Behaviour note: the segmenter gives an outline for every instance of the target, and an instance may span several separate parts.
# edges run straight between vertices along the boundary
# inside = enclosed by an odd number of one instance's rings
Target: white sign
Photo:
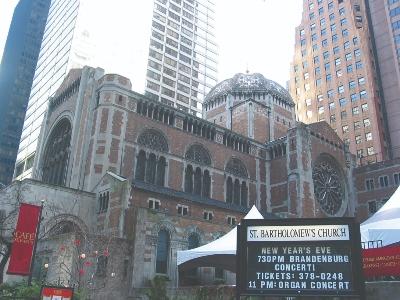
[[[247,231],[247,241],[311,241],[322,241],[345,240],[349,240],[349,225],[299,225],[297,226],[248,226]]]

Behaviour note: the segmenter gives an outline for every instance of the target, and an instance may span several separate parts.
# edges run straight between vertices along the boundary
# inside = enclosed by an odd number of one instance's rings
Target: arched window
[[[239,179],[235,179],[234,184],[234,188],[233,193],[234,203],[238,205],[240,205],[240,184]]]
[[[198,234],[194,233],[190,234],[190,235],[188,239],[188,249],[192,249],[196,248],[200,246],[200,240]]]
[[[240,205],[244,207],[245,207],[249,206],[247,204],[247,192],[248,194],[247,186],[245,181],[243,181],[241,187],[241,201]]]
[[[137,143],[142,146],[149,150],[140,150],[139,154],[137,158],[136,170],[135,179],[147,182],[147,183],[156,184],[160,186],[165,186],[165,176],[167,163],[165,157],[153,152],[152,150],[159,152],[168,152],[168,144],[166,139],[162,133],[156,130],[152,129],[146,129],[138,138]],[[150,107],[148,111],[146,107],[146,112],[154,113],[153,107]],[[146,156],[148,157],[146,160]]]
[[[165,174],[166,161],[164,157],[162,156],[161,156],[158,161],[157,166],[157,177],[156,184],[160,186],[164,186]]]
[[[153,153],[152,152],[149,156],[146,167],[146,182],[154,184],[155,183],[156,167],[157,163],[155,154]]]
[[[239,178],[248,179],[248,173],[246,168],[242,161],[236,158],[231,158],[228,162],[225,169],[226,173],[233,175],[233,178],[230,176],[227,177],[226,186],[226,202],[247,207],[248,196],[248,191],[247,182]]]
[[[170,240],[169,233],[165,230],[163,229],[159,231],[157,242],[156,266],[156,273],[167,274],[168,260],[170,244]]]
[[[229,176],[227,180],[226,189],[226,202],[230,203],[234,202],[232,201],[233,199],[233,185],[232,178]]]
[[[137,180],[144,181],[145,177],[146,158],[146,154],[145,151],[141,150],[138,155],[137,158],[136,168],[135,177]]]
[[[43,165],[42,170],[42,181],[47,183],[64,186],[65,184],[66,174],[70,151],[71,129],[71,125],[69,121],[65,118],[59,122],[53,130],[47,142],[43,157],[44,157]]]
[[[228,162],[225,169],[226,172],[231,174],[235,176],[236,177],[248,179],[248,173],[246,168],[242,161],[236,158],[231,158]]]
[[[211,164],[211,157],[207,149],[203,146],[199,144],[194,144],[189,147],[185,154],[185,159],[197,163],[195,164],[210,166]]]
[[[152,129],[146,129],[138,138],[138,144],[150,149],[161,152],[163,152],[167,153],[169,148],[168,149],[168,144],[166,139],[162,133],[156,130]]]
[[[193,191],[193,169],[191,165],[189,165],[186,167],[185,176],[185,192],[190,193],[194,192]]]
[[[210,198],[211,180],[210,174],[208,170],[206,170],[204,171],[203,180],[203,196],[206,197]]]
[[[194,194],[206,197],[210,197],[211,183],[211,178],[209,170],[204,170],[202,166],[211,166],[211,157],[208,151],[205,147],[200,144],[194,144],[189,147],[185,154],[185,159],[194,163],[201,166],[199,167],[193,167],[189,164],[185,171],[185,192],[194,193]],[[201,130],[200,127],[197,127],[193,130]],[[194,125],[198,126],[197,123]]]
[[[192,249],[196,248],[200,246],[200,240],[198,234],[194,233],[191,233],[188,239],[188,249]],[[192,277],[196,277],[197,275],[197,268],[192,268],[194,269],[190,269],[187,271],[187,275]]]
[[[194,174],[194,194],[199,195],[201,195],[202,187],[202,173],[200,168],[198,166]]]

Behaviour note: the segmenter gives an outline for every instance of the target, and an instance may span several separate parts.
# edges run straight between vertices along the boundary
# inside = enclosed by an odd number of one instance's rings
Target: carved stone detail
[[[157,151],[162,152],[168,152],[168,144],[166,138],[159,132],[153,129],[147,129],[139,136],[138,140],[138,144]]]
[[[248,178],[248,175],[247,170],[245,166],[242,161],[236,158],[231,158],[228,162],[225,169],[226,172],[231,174],[237,177],[246,178]]]
[[[217,131],[215,135],[215,142],[222,144],[223,142],[223,133]]]
[[[314,192],[317,202],[319,203],[322,210],[329,215],[333,216],[337,214],[340,210],[342,206],[345,195],[345,191],[342,177],[339,170],[330,162],[327,160],[323,160],[315,166],[313,170]]]
[[[130,98],[128,102],[128,109],[134,112],[138,111],[137,110],[137,101],[134,99]]]
[[[183,130],[183,119],[181,117],[177,116],[175,118],[175,127],[179,129]]]
[[[185,155],[185,159],[196,163],[202,165],[207,165],[207,166],[211,165],[211,158],[209,152],[202,145],[198,144],[195,144],[190,146]]]

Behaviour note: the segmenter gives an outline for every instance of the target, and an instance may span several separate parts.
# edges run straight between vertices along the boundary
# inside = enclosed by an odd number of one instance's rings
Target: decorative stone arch
[[[336,159],[331,155],[327,153],[321,153],[312,164],[312,175],[313,181],[315,202],[323,212],[325,214],[329,216],[335,216],[340,217],[344,215],[348,206],[348,196],[349,186],[345,179],[345,174],[342,168]]]
[[[152,233],[153,236],[158,236],[158,233],[163,229],[168,231],[169,232],[171,241],[176,239],[177,233],[176,228],[172,223],[165,221],[160,222],[162,223],[158,223],[153,226]]]
[[[55,227],[61,224],[62,225],[67,224],[71,224],[77,228],[77,232],[81,233],[84,237],[85,236],[89,233],[89,229],[85,222],[78,217],[70,214],[61,214],[52,218],[46,222],[44,228],[44,232],[50,234]]]
[[[203,145],[199,144],[191,144],[187,149],[185,153],[185,159],[189,161],[193,162],[197,164],[206,166],[210,166],[212,165],[212,161],[210,153]]]
[[[146,148],[147,148],[160,152],[168,153],[169,150],[168,141],[164,134],[160,131],[155,129],[150,128],[152,129],[146,129],[138,136],[137,141],[138,144]]]
[[[239,159],[235,157],[231,157],[227,163],[225,167],[225,172],[226,172],[235,176],[236,177],[245,178],[243,179],[248,179],[248,174],[247,169],[244,163]]]
[[[193,234],[196,234],[199,238],[199,242],[201,246],[203,239],[204,241],[204,234],[198,227],[194,225],[189,225],[185,230],[183,238],[183,240],[187,245],[190,236]]]
[[[42,181],[46,183],[54,184],[62,186],[66,184],[66,175],[68,167],[72,133],[72,125],[71,120],[67,117],[62,117],[56,122],[54,124],[46,140],[44,150],[42,153],[43,160],[42,161]]]

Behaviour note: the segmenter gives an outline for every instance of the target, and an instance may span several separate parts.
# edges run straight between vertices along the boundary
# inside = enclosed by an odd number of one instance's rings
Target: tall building
[[[296,104],[296,109],[299,121],[310,123],[324,120],[331,126],[349,147],[350,151],[359,158],[359,163],[385,160],[388,156],[389,145],[384,115],[384,106],[382,94],[380,90],[379,78],[373,53],[373,48],[364,1],[356,0],[345,1],[341,0],[305,0],[301,24],[296,29],[295,52],[290,74],[290,92]]]
[[[139,6],[128,0],[105,1],[85,0],[52,0],[38,64],[35,75],[20,143],[15,171],[15,178],[30,177],[41,126],[49,98],[53,96],[69,70],[85,65],[100,66],[110,73],[124,74],[131,79],[134,90],[141,92],[145,90],[145,85],[149,96],[184,110],[200,114],[202,97],[215,82],[216,63],[211,54],[217,50],[212,40],[214,15],[213,2],[209,0],[200,0],[142,1]]]
[[[11,182],[24,118],[27,104],[38,57],[49,8],[50,0],[20,0],[15,9],[11,23],[0,67],[0,174],[0,184],[7,184]]]
[[[150,55],[147,73],[146,94],[155,100],[159,100],[168,105],[173,106],[201,117],[202,102],[206,94],[217,82],[217,46],[215,40],[215,5],[213,0],[157,0],[154,6],[150,47]]]
[[[376,48],[376,55],[379,68],[386,111],[386,118],[388,126],[388,131],[390,139],[391,151],[391,155],[396,158],[400,157],[400,63],[399,59],[400,55],[400,1],[396,0],[380,1],[367,0],[366,2],[369,8],[371,25],[374,35],[374,41]]]

